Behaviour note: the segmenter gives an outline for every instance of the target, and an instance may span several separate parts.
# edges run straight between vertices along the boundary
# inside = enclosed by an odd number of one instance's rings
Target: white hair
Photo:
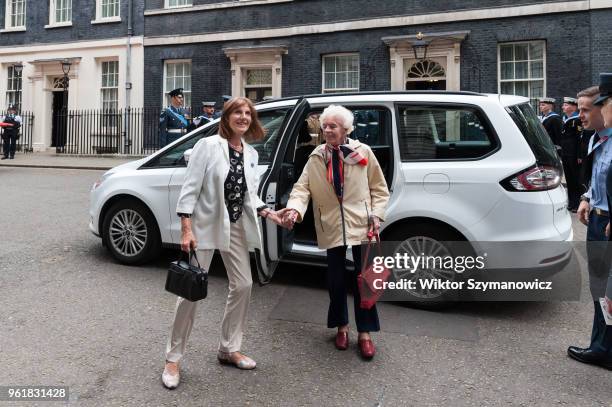
[[[354,119],[353,113],[345,107],[338,105],[334,105],[333,104],[325,108],[321,114],[319,120],[322,126],[325,119],[338,118],[342,124],[343,128],[347,131],[347,135],[351,133],[354,129],[353,125]]]

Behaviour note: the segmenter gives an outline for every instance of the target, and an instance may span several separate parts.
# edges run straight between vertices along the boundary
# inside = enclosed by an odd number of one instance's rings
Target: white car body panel
[[[561,186],[549,191],[529,192],[509,192],[500,185],[501,181],[535,164],[535,156],[504,107],[529,101],[518,96],[447,94],[429,94],[366,94],[362,95],[313,97],[307,99],[312,108],[336,104],[374,106],[385,106],[392,112],[393,152],[394,156],[392,190],[383,230],[396,222],[415,217],[429,218],[448,224],[472,242],[534,241],[564,241],[572,239],[571,219],[567,209],[567,197],[565,189]],[[400,157],[395,111],[396,103],[439,103],[443,102],[477,106],[487,117],[499,140],[500,148],[485,158],[472,160],[401,162]],[[131,195],[143,201],[152,211],[158,223],[162,242],[168,244],[180,244],[180,221],[175,212],[176,204],[185,174],[186,167],[137,169],[151,157],[111,169],[110,174],[99,187],[91,191],[91,230],[98,235],[99,215],[105,202],[119,194]],[[266,221],[268,253],[271,260],[278,260],[276,225]],[[316,256],[324,256],[326,252],[313,245],[293,243],[293,254]],[[275,101],[256,106],[259,111],[294,106],[296,99]],[[540,258],[522,259],[517,266],[529,267],[552,255],[542,252]],[[267,203],[274,203],[275,181],[263,199]],[[268,169],[267,165],[258,166],[261,175]],[[153,156],[172,148],[171,144]]]

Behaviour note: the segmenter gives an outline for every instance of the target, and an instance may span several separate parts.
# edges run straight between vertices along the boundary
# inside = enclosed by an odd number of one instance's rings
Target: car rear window
[[[445,105],[437,104],[432,106],[416,105],[398,105],[398,135],[401,161],[430,160],[467,160],[484,158],[498,147],[498,143],[484,115],[474,107],[458,105]]]
[[[519,129],[535,156],[537,164],[542,165],[547,165],[557,167],[561,166],[555,147],[550,138],[545,131],[531,106],[526,103],[506,107],[506,110]]]

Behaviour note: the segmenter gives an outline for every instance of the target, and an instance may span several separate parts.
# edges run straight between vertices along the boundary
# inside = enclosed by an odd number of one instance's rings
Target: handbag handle
[[[192,249],[191,248],[187,259],[189,264],[191,264],[191,259],[194,258],[195,258],[197,265],[201,270],[201,266],[197,257],[196,251]],[[179,260],[185,259],[183,258],[188,254],[183,251],[181,251],[181,258],[180,256]]]
[[[378,253],[382,258],[382,251],[381,246],[380,237],[378,233],[370,232],[369,231],[367,235],[368,239],[368,244],[366,250],[365,257],[364,257],[366,260],[369,259],[370,250],[371,246],[374,244],[374,240],[377,244]],[[362,265],[362,272],[366,269],[366,265],[364,262]]]

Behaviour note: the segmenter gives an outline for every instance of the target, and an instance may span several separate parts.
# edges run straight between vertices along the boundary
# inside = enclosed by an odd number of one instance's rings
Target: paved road
[[[346,353],[334,350],[332,340],[333,332],[325,327],[326,294],[321,268],[282,266],[276,282],[266,287],[254,287],[249,326],[243,350],[257,360],[258,368],[250,373],[216,364],[215,354],[227,283],[220,261],[216,260],[211,271],[210,296],[202,303],[192,333],[189,350],[182,366],[183,380],[179,389],[169,392],[162,387],[159,378],[163,364],[163,351],[176,299],[163,290],[166,264],[175,254],[167,251],[157,263],[142,268],[117,265],[87,229],[88,188],[102,172],[4,167],[0,172],[0,307],[2,376],[0,384],[69,385],[73,405],[287,406],[306,405],[354,406],[443,405],[593,406],[608,405],[612,399],[611,372],[570,361],[565,354],[568,344],[587,344],[593,308],[583,280],[581,301],[554,303],[471,303],[441,312],[427,312],[389,304],[381,305],[382,332],[374,336],[380,353],[371,363],[360,361],[355,344]],[[576,236],[584,236],[584,228],[577,226]]]

